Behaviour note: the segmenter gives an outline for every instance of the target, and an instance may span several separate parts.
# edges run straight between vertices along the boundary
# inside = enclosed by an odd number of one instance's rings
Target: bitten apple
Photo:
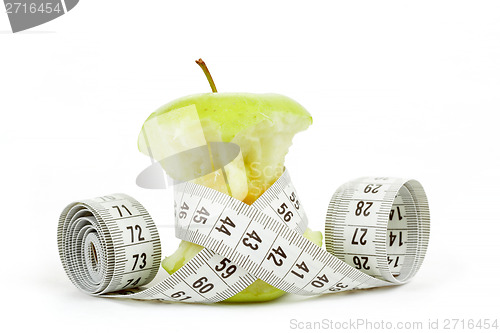
[[[227,173],[228,181],[231,187],[230,195],[250,205],[277,180],[283,172],[285,157],[295,134],[308,128],[312,122],[312,117],[305,108],[295,101],[285,96],[277,94],[231,93],[218,93],[205,63],[201,59],[196,62],[203,68],[212,88],[212,93],[206,93],[191,95],[177,99],[161,107],[153,113],[146,121],[157,120],[154,127],[148,126],[147,135],[150,139],[145,141],[145,125],[139,137],[139,150],[149,156],[152,146],[176,146],[175,151],[193,148],[193,143],[189,139],[193,132],[191,123],[183,118],[176,110],[195,106],[206,142],[232,142],[240,146],[245,169],[241,172],[236,171]],[[242,292],[226,300],[239,302],[252,301],[267,301],[281,296],[284,292],[275,288],[260,280],[258,280]],[[182,240],[179,248],[173,255],[168,257],[162,262],[162,266],[171,274],[201,250],[200,246]],[[308,229],[304,235],[320,246],[322,237],[321,232],[313,232]],[[223,191],[208,180],[203,180],[201,184]]]

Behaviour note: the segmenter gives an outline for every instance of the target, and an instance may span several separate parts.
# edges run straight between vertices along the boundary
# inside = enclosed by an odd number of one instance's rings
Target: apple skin
[[[164,105],[150,115],[148,119],[176,109],[194,104],[196,106],[200,119],[208,119],[220,126],[220,131],[222,135],[222,141],[229,142],[240,132],[244,129],[255,125],[265,120],[274,119],[277,113],[285,114],[302,122],[306,128],[312,124],[312,118],[308,111],[301,105],[292,99],[282,95],[268,93],[264,94],[248,93],[211,93],[195,94],[182,97]]]

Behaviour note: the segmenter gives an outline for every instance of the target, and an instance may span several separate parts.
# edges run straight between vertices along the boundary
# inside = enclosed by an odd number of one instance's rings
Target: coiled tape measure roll
[[[258,278],[284,291],[302,295],[313,295],[401,284],[407,282],[418,270],[424,258],[429,238],[430,219],[427,198],[419,181],[394,178],[361,178],[345,184],[336,191],[331,200],[326,218],[325,237],[327,252],[302,236],[307,226],[307,218],[286,169],[282,176],[251,206],[218,191],[192,183],[184,183],[174,187],[176,228],[176,237],[201,245],[205,248],[171,276],[148,288],[142,287],[152,281],[160,266],[161,254],[159,234],[149,214],[139,202],[125,194],[116,194],[72,203],[65,208],[61,215],[58,228],[58,247],[63,266],[71,281],[81,290],[92,295],[150,300],[211,303],[224,300],[243,290]]]

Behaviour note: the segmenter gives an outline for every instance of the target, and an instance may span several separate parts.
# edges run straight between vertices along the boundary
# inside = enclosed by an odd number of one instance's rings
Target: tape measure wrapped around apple
[[[140,132],[138,145],[140,151],[159,162],[167,157],[213,142],[232,142],[241,148],[241,156],[222,170],[209,171],[200,170],[200,164],[191,166],[204,176],[191,181],[218,190],[250,205],[256,201],[283,173],[285,157],[292,143],[293,137],[299,132],[306,130],[312,123],[312,117],[306,109],[294,100],[280,94],[219,93],[204,62],[200,58],[197,62],[204,71],[212,89],[212,93],[204,93],[182,97],[161,107],[149,116]],[[241,292],[224,301],[229,302],[253,302],[273,300],[286,293],[258,279]],[[202,250],[202,246],[182,240],[176,252],[162,260],[162,267],[171,274],[180,268]],[[321,232],[308,229],[304,232],[304,236],[321,247],[322,241]],[[170,167],[162,164],[166,170]]]
[[[206,67],[200,59],[200,64],[209,79],[214,93],[188,96],[167,104],[151,115],[143,125],[139,138],[139,150],[151,157],[153,164],[137,178],[138,184],[147,188],[163,188],[154,174],[168,174],[174,181],[175,232],[182,241],[176,253],[161,261],[160,238],[154,222],[145,208],[129,195],[119,193],[70,203],[61,213],[58,228],[58,249],[63,266],[69,278],[80,290],[95,296],[194,303],[231,302],[254,302],[272,300],[288,292],[301,295],[313,295],[404,284],[417,273],[425,257],[430,231],[430,213],[424,189],[417,180],[388,177],[363,177],[344,184],[332,196],[325,220],[325,237],[326,251],[321,248],[322,234],[307,229],[307,218],[288,171],[284,169],[284,159],[295,134],[311,125],[311,115],[295,101],[279,95],[233,94],[218,94]],[[149,287],[161,264],[170,276]],[[148,176],[148,170],[153,170],[153,181]]]

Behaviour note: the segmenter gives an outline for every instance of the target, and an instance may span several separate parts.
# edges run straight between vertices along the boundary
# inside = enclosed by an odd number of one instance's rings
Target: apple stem
[[[201,58],[195,61],[201,67],[207,78],[207,80],[208,80],[213,93],[217,93],[217,89],[216,88],[212,77],[209,71],[207,66],[204,61]]]

